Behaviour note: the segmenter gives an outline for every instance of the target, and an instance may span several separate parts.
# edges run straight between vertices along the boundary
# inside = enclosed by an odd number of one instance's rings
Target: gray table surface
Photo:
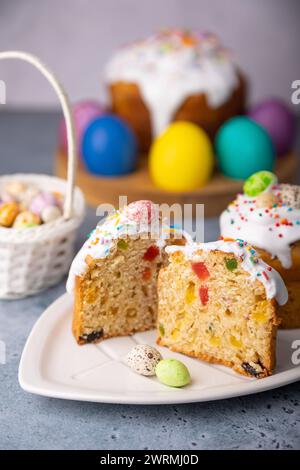
[[[255,395],[207,403],[201,403],[173,406],[134,406],[98,404],[44,398],[26,393],[20,388],[17,377],[19,361],[24,344],[35,322],[46,307],[66,290],[63,282],[57,286],[31,298],[15,301],[0,301],[0,339],[6,343],[7,352],[6,365],[0,365],[0,449],[281,449],[300,449],[300,382],[271,391]],[[58,117],[55,113],[6,113],[0,113],[0,174],[26,171],[52,173]],[[78,247],[96,223],[96,217],[93,210],[89,208],[86,220],[79,233]],[[206,220],[205,232],[206,240],[211,240],[218,236],[217,219]]]

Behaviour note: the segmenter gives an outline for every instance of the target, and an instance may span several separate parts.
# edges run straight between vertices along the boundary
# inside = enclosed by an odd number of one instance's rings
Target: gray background
[[[232,49],[237,61],[252,80],[251,99],[255,100],[270,95],[278,95],[290,101],[290,88],[292,81],[300,78],[299,38],[300,1],[294,0],[112,0],[0,0],[0,46],[2,50],[15,48],[30,51],[41,57],[58,75],[65,86],[72,101],[90,97],[99,98],[104,96],[101,76],[104,64],[116,48],[122,44],[147,35],[163,27],[179,26],[212,31],[218,33],[225,45]],[[22,106],[49,107],[57,106],[57,100],[49,86],[39,74],[26,64],[21,64],[2,62],[0,66],[0,78],[6,81],[8,106]]]

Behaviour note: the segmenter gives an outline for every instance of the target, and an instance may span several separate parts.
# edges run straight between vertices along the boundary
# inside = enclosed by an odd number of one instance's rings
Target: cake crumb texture
[[[160,271],[158,283],[159,306],[158,311],[158,344],[168,347],[172,350],[211,362],[225,365],[231,367],[237,372],[252,377],[261,378],[272,374],[275,364],[275,346],[277,326],[276,303],[275,299],[267,299],[264,284],[258,280],[251,280],[248,273],[242,268],[240,259],[233,254],[216,251],[199,250],[195,254],[195,261],[186,258],[182,252],[176,251],[171,255],[169,264]]]

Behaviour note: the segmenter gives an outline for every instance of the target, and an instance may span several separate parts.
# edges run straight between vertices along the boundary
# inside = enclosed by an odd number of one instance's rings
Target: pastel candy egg
[[[1,194],[1,201],[4,203],[8,202],[12,202],[16,200],[15,199],[10,193],[6,191],[2,191]]]
[[[208,136],[201,128],[190,122],[183,122],[178,121],[171,124],[153,143],[150,150],[149,167],[151,177],[155,185],[165,190],[179,192],[192,190],[205,185],[209,180],[211,176],[213,168],[213,151],[211,143]]]
[[[59,207],[55,206],[46,206],[41,212],[41,218],[44,223],[48,223],[52,222],[58,218],[61,217],[62,213]]]
[[[33,198],[39,194],[40,190],[35,187],[31,186],[27,188],[24,193],[21,194],[19,200],[21,207],[23,210],[27,210],[30,205]]]
[[[276,184],[278,180],[275,174],[269,171],[260,171],[251,175],[245,182],[243,188],[245,194],[251,197],[254,197],[261,193],[265,191],[272,185]]]
[[[95,119],[91,122],[84,133],[82,147],[83,159],[88,171],[97,175],[110,176],[117,176],[127,174],[135,170],[137,161],[137,143],[136,138],[132,130],[127,124],[117,117],[112,115],[105,115]]]
[[[255,172],[262,170],[272,171],[275,161],[275,152],[273,143],[268,133],[258,124],[251,119],[245,116],[238,116],[231,119],[221,126],[216,136],[215,143],[218,164],[221,172],[225,175],[234,179],[245,179]]]
[[[87,127],[91,121],[100,116],[105,112],[104,106],[98,102],[92,101],[82,101],[73,105],[72,110],[73,117],[74,121],[75,133],[75,139],[76,137],[78,152],[82,158],[81,148],[82,150],[82,145],[83,135]],[[67,151],[67,139],[66,128],[64,119],[61,120],[59,131],[59,146],[65,154]]]
[[[127,365],[137,373],[141,375],[150,376],[155,375],[155,369],[157,365],[162,359],[161,353],[154,348],[148,345],[135,345],[132,350],[127,354],[126,361]]]
[[[54,206],[58,205],[58,201],[57,199],[52,193],[48,192],[39,192],[31,201],[29,208],[29,210],[40,216],[44,208],[48,206]]]
[[[138,222],[139,221],[147,224],[158,218],[159,211],[157,206],[152,201],[146,200],[136,201],[131,203],[124,208],[124,216],[130,220]]]
[[[191,382],[190,374],[186,366],[180,361],[176,359],[162,359],[157,365],[155,370],[158,380],[165,385],[172,387],[182,387],[187,385]]]
[[[17,216],[14,222],[13,227],[14,228],[31,228],[37,226],[41,224],[41,220],[40,219],[35,213],[28,211],[21,211]]]
[[[19,205],[14,201],[2,204],[0,208],[0,225],[6,227],[11,227],[13,223],[19,212]]]
[[[281,155],[287,152],[291,149],[295,135],[295,116],[284,102],[279,99],[272,99],[264,100],[252,107],[249,111],[248,115],[265,129],[269,134],[274,144],[277,154]]]
[[[28,187],[25,183],[24,183],[20,181],[14,180],[7,183],[4,188],[4,191],[12,196],[17,199],[19,199],[21,195],[25,192]]]

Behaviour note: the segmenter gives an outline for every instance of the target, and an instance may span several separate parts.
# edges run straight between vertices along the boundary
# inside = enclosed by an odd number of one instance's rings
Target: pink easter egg
[[[91,121],[97,117],[101,116],[105,111],[105,107],[101,104],[91,100],[89,101],[82,101],[77,103],[72,106],[72,110],[74,121],[76,141],[77,142],[78,154],[82,157],[81,148],[83,134],[88,125]],[[60,123],[59,130],[59,147],[65,154],[67,151],[67,138],[65,121],[63,118]]]

